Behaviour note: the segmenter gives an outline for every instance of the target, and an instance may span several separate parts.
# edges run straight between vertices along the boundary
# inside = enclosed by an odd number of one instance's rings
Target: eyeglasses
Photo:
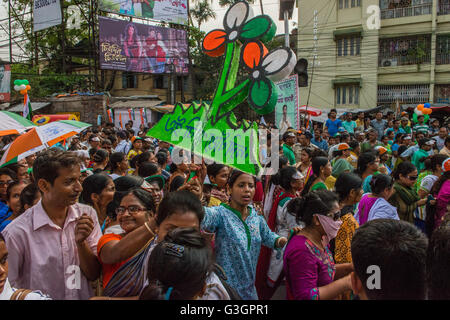
[[[115,212],[117,215],[121,215],[125,213],[125,211],[127,211],[131,214],[136,214],[137,212],[146,211],[146,209],[138,206],[130,206],[128,207],[120,207],[116,208]]]
[[[408,179],[412,181],[417,180],[418,176],[408,176]]]
[[[0,185],[9,185],[14,182],[13,180],[10,180],[6,181],[0,181]]]

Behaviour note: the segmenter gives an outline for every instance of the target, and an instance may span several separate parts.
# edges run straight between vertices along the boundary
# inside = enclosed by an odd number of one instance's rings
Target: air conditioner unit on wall
[[[381,67],[386,67],[397,66],[397,59],[395,58],[392,58],[388,59],[382,59],[381,62]]]

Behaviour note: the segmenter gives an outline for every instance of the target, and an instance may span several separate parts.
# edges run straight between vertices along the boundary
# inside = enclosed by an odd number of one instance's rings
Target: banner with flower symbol
[[[259,148],[257,126],[256,122],[250,123],[244,120],[238,126],[238,121],[233,111],[238,105],[247,99],[249,106],[256,112],[261,115],[273,112],[277,101],[277,89],[274,83],[283,79],[290,75],[296,63],[296,56],[290,48],[282,47],[269,52],[264,44],[272,40],[276,32],[276,25],[268,15],[260,15],[254,18],[252,10],[248,3],[244,1],[239,1],[232,5],[225,15],[223,23],[224,29],[216,29],[209,32],[205,37],[202,44],[203,50],[207,55],[214,57],[224,56],[223,66],[213,98],[210,104],[204,103],[200,104],[194,103],[187,108],[180,103],[176,104],[172,112],[165,115],[146,135],[171,143],[180,148],[185,149],[212,161],[225,164],[253,175],[258,175],[262,169],[259,159]],[[244,68],[248,75],[247,79],[236,85],[237,74],[240,67]]]

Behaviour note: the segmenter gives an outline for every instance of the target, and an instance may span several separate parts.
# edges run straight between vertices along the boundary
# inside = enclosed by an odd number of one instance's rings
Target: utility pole
[[[11,0],[8,1],[9,5],[8,10],[9,28],[9,45],[10,63],[14,62],[13,61],[12,54],[12,34],[11,29],[12,31],[11,24]]]
[[[65,22],[64,15],[64,1],[61,1],[61,13],[62,21],[60,29],[61,29],[61,40],[62,58],[62,73],[65,74],[66,72],[66,65],[65,46],[65,30],[64,26]]]
[[[294,7],[295,3],[295,0],[280,0],[279,11],[279,19],[280,21],[284,20],[285,32],[285,46],[289,48],[289,21],[292,17]]]

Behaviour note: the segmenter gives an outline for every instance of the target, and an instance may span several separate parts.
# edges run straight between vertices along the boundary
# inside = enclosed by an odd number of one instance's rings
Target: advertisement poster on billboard
[[[282,135],[289,127],[299,130],[298,115],[298,75],[293,75],[281,81],[276,83],[277,88],[278,92],[278,98],[277,103],[275,109],[275,122]]]
[[[132,0],[99,0],[99,6],[101,10],[119,14],[162,21],[167,22],[188,25],[188,5],[187,0],[144,0],[140,1]]]
[[[62,23],[62,17],[60,4],[60,0],[34,0],[33,17],[33,30],[34,32],[42,30]]]
[[[166,73],[187,74],[189,62],[188,57],[187,31],[176,29],[140,24],[128,21],[99,17],[100,39],[100,65],[101,69],[117,70],[132,72],[160,74]]]
[[[11,72],[11,68],[9,64],[0,64],[0,103],[9,102],[10,100],[10,88]]]

